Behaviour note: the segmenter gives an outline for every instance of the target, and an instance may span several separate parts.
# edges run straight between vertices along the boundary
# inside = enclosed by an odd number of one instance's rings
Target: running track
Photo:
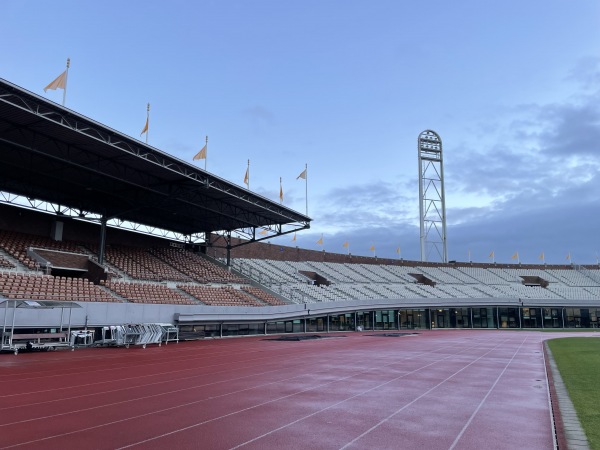
[[[197,341],[144,348],[136,347],[0,355],[0,448],[61,449],[167,448],[188,449],[476,449],[551,449],[555,446],[542,341],[562,334],[519,331],[437,330],[406,337],[382,337],[368,333],[331,334],[329,339],[283,343],[262,337]]]

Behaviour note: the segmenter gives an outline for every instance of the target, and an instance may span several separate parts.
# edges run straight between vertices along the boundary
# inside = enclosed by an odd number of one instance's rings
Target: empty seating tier
[[[236,259],[233,266],[250,277],[296,303],[307,303],[329,301],[417,298],[468,298],[473,299],[508,298],[540,300],[575,299],[586,300],[596,298],[594,289],[600,290],[600,270],[587,268],[575,269],[537,269],[493,267],[489,268],[463,266],[453,267],[444,266],[436,267],[425,266],[330,263],[306,261],[300,262],[251,259]]]
[[[46,300],[65,301],[100,302],[118,302],[119,300],[98,286],[85,279],[65,277],[56,277],[49,275],[27,274],[12,272],[0,272],[0,295],[7,298],[12,299]]]
[[[204,304],[214,306],[265,306],[265,304],[250,296],[240,290],[230,286],[212,287],[189,284],[187,285],[178,285],[178,288],[184,291],[190,295],[196,298]]]
[[[151,281],[190,281],[189,277],[179,271],[175,268],[153,255],[146,249],[122,246],[111,246],[106,249],[105,255],[107,262],[133,279]]]
[[[11,231],[6,231],[0,230],[0,247],[26,267],[33,270],[37,268],[37,264],[27,256],[27,249],[31,247],[42,248],[69,252],[74,253],[83,253],[82,249],[77,245],[71,242],[53,240],[48,237],[33,235]]]
[[[197,282],[202,283],[216,283],[227,284],[232,283],[243,284],[247,284],[248,280],[232,273],[226,269],[193,252],[182,249],[172,248],[156,248],[151,251],[156,257],[162,260]]]
[[[259,299],[265,303],[269,305],[276,306],[285,305],[286,303],[280,299],[256,287],[252,286],[241,286],[241,290]]]
[[[185,305],[198,305],[198,303],[179,292],[164,285],[156,283],[120,282],[109,281],[105,283],[106,287],[127,301],[134,303],[174,304]]]

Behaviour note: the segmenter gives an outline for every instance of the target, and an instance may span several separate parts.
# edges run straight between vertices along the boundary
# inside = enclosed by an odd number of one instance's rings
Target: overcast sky
[[[189,162],[209,137],[207,170],[241,186],[250,159],[250,189],[278,202],[281,176],[286,206],[305,213],[305,183],[296,178],[308,163],[308,214],[313,220],[310,230],[298,234],[295,243],[288,234],[271,242],[342,253],[347,240],[352,254],[395,257],[399,245],[403,259],[420,260],[417,137],[424,129],[436,130],[443,142],[449,260],[488,262],[493,251],[497,262],[516,262],[510,257],[518,251],[521,263],[539,263],[542,251],[548,263],[585,263],[596,263],[600,247],[600,152],[600,3],[596,0],[567,0],[489,2],[458,0],[409,1],[295,0],[213,1],[40,1],[4,0],[2,10],[0,77],[59,103],[63,92],[42,89],[65,69],[66,57],[71,58],[65,106],[139,140],[146,118],[146,103],[151,103],[149,144]],[[323,247],[316,243],[323,234]]]

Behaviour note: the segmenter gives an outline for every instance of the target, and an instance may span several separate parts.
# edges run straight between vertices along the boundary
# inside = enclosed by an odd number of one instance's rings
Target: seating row
[[[228,286],[215,287],[203,286],[192,284],[186,284],[184,285],[178,285],[177,287],[192,296],[196,298],[204,304],[214,306],[265,306],[265,304],[250,296],[238,289]]]
[[[184,305],[198,305],[198,303],[182,294],[161,284],[155,283],[125,282],[113,281],[109,281],[103,284],[110,290],[114,292],[121,297],[133,303],[175,304]]]
[[[15,272],[0,272],[0,295],[10,299],[21,299],[44,300],[109,302],[118,302],[118,300],[107,292],[87,280],[64,277],[55,277],[48,275],[40,275],[36,274],[26,275]]]

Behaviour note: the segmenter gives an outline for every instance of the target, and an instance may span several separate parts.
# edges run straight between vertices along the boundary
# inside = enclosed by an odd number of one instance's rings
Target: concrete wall
[[[178,320],[185,322],[195,321],[212,322],[227,322],[272,321],[350,311],[401,308],[452,307],[503,305],[519,306],[519,299],[497,299],[499,298],[463,299],[450,298],[446,299],[401,299],[359,300],[297,304],[273,307],[226,307],[183,305],[165,305],[123,303],[79,302],[80,308],[31,309],[25,308],[16,308],[15,327],[22,328],[55,328],[62,323],[66,325],[70,321],[72,327],[116,325],[130,323],[174,323]],[[4,323],[9,328],[12,324],[14,309],[12,300],[0,300],[0,328]]]

